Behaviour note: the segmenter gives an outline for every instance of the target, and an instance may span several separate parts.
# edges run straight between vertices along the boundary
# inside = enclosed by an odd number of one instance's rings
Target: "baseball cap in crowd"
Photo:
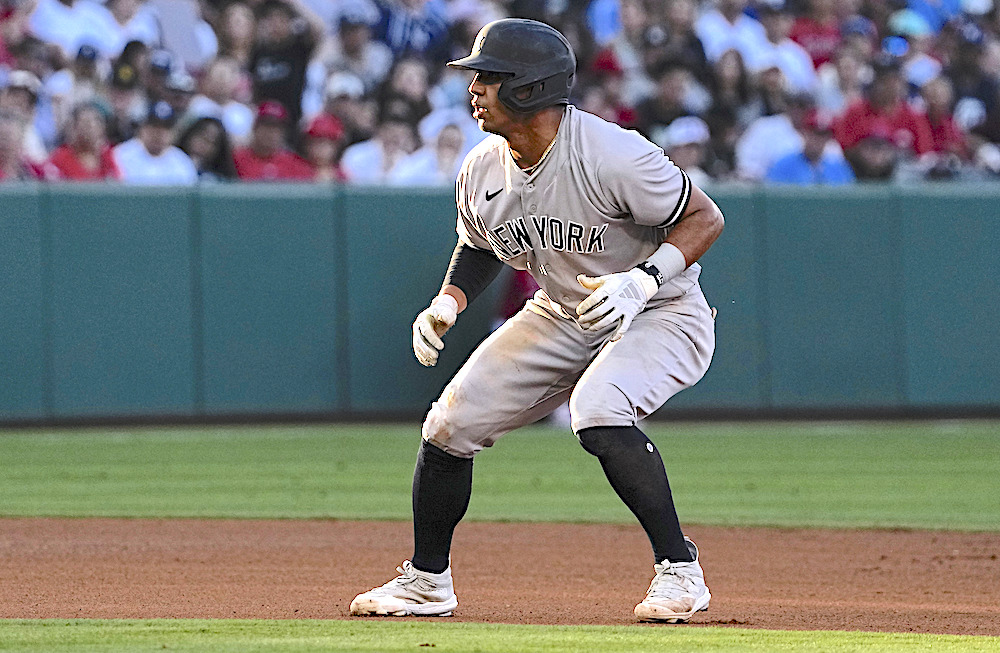
[[[327,81],[325,91],[326,97],[330,99],[345,97],[352,99],[359,99],[364,96],[365,91],[364,84],[360,78],[353,74],[347,72],[340,71],[332,73]]]
[[[176,92],[192,94],[196,92],[196,83],[193,77],[184,70],[174,70],[167,78],[165,84],[165,89]]]
[[[26,91],[37,99],[39,93],[42,85],[38,77],[32,72],[25,70],[14,70],[8,74],[6,89],[21,89]]]
[[[92,45],[88,44],[84,44],[79,47],[76,57],[76,60],[82,62],[91,62],[96,61],[99,55],[98,50]]]
[[[272,100],[268,100],[261,103],[258,107],[255,121],[261,123],[284,124],[289,120],[288,112],[280,102]]]
[[[133,66],[126,62],[118,62],[113,68],[111,81],[112,87],[122,90],[130,90],[136,88],[139,83],[137,72]]]
[[[146,120],[146,124],[167,127],[173,127],[177,119],[176,113],[169,103],[162,101],[158,101],[151,105]]]
[[[710,133],[708,125],[700,118],[693,116],[684,116],[676,119],[669,124],[659,137],[658,144],[665,149],[694,144],[706,144],[710,139]]]
[[[326,114],[319,114],[309,124],[305,132],[308,137],[336,141],[340,140],[344,134],[344,130],[340,121],[332,115]]]
[[[173,56],[170,51],[163,49],[155,49],[150,54],[150,68],[151,72],[163,75],[169,75],[173,68]]]
[[[841,31],[844,36],[853,35],[858,35],[870,38],[875,38],[878,32],[874,23],[869,19],[859,15],[854,15],[843,22]]]

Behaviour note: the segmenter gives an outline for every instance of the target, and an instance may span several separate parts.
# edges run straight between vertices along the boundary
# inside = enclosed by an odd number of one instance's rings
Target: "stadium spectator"
[[[956,114],[964,126],[975,133],[994,141],[1000,137],[1000,127],[995,119],[1000,116],[1000,71],[990,71],[984,68],[987,36],[978,26],[970,22],[962,22],[951,27],[956,44],[952,59],[945,68],[944,73],[953,83],[956,100]]]
[[[248,146],[237,148],[233,155],[237,173],[240,179],[260,181],[305,181],[313,178],[314,172],[310,164],[300,156],[289,149],[287,142],[288,127],[291,119],[287,110],[277,101],[264,101],[259,106]]]
[[[840,21],[836,11],[836,0],[807,0],[807,11],[796,18],[788,36],[806,50],[813,62],[814,69],[819,70],[821,66],[833,60],[837,52],[842,40]]]
[[[397,162],[415,150],[416,140],[410,116],[406,114],[401,115],[389,113],[383,116],[376,129],[374,136],[367,140],[350,146],[345,150],[341,162],[349,182],[359,184],[382,184],[387,182],[389,173]]]
[[[695,30],[703,45],[706,55],[710,61],[716,61],[727,49],[736,48],[747,62],[754,61],[759,51],[765,48],[767,39],[763,26],[745,12],[749,0],[718,0],[716,6],[703,11],[695,23]]]
[[[22,154],[35,165],[42,165],[48,158],[48,152],[35,125],[36,109],[39,94],[41,90],[41,81],[32,73],[25,70],[15,70],[8,74],[5,87],[0,92],[0,110],[10,111],[20,117],[23,122],[22,129],[24,137],[24,141]]]
[[[169,50],[161,49],[149,50],[148,65],[144,68],[139,68],[140,78],[150,103],[166,99],[167,92],[166,87],[167,81],[172,73],[178,68],[173,55]]]
[[[314,181],[342,183],[347,181],[347,177],[340,165],[339,160],[343,150],[344,129],[337,119],[327,114],[320,114],[311,121],[304,133],[304,147],[305,157],[314,169]]]
[[[685,116],[677,119],[665,128],[654,133],[654,142],[659,145],[675,164],[686,172],[693,183],[700,187],[711,184],[713,179],[705,169],[707,159],[707,147],[710,141],[709,127],[703,120],[695,116]]]
[[[258,105],[266,101],[277,101],[289,114],[288,125],[290,129],[297,125],[302,113],[302,102],[308,64],[325,31],[323,21],[301,0],[263,0],[258,10],[258,37],[252,52],[249,67],[253,83],[253,99]]]
[[[925,83],[920,90],[931,131],[933,151],[942,154],[956,156],[960,161],[969,162],[971,156],[966,137],[955,121],[952,113],[954,105],[954,92],[951,82],[947,78],[939,76]]]
[[[93,101],[74,106],[66,132],[66,142],[54,151],[45,167],[46,177],[54,179],[78,181],[121,180],[122,175],[115,161],[107,135],[107,120],[103,109]]]
[[[751,181],[763,181],[768,171],[775,161],[791,153],[799,151],[803,148],[803,139],[800,129],[806,117],[816,105],[811,95],[799,94],[788,98],[783,111],[772,115],[762,116],[752,122],[736,143],[735,152],[736,174],[741,179]]]
[[[666,5],[663,23],[650,26],[646,31],[642,43],[642,59],[647,70],[655,70],[661,62],[671,60],[681,62],[692,74],[696,80],[706,80],[711,70],[701,41],[693,29],[697,13],[694,0],[673,0]]]
[[[179,122],[188,120],[190,116],[190,106],[196,91],[196,80],[182,68],[172,72],[165,81],[164,100],[172,107],[179,118]]]
[[[226,5],[219,15],[217,32],[219,57],[227,57],[235,60],[240,68],[241,76],[245,83],[245,99],[249,99],[250,79],[248,72],[254,48],[256,28],[256,18],[249,4],[243,2],[235,1]]]
[[[453,185],[468,149],[465,144],[465,136],[460,118],[452,112],[444,112],[439,114],[431,114],[421,122],[419,131],[423,146],[403,158],[393,167],[388,176],[389,183],[396,185],[447,186]]]
[[[163,38],[159,17],[155,9],[144,0],[107,0],[105,6],[108,10],[112,20],[108,21],[108,30],[105,38],[113,43],[112,49],[121,50],[125,44],[133,40],[142,42],[152,49],[161,46]]]
[[[377,22],[372,26],[374,37],[387,45],[395,57],[415,55],[428,61],[433,65],[438,65],[446,61],[450,53],[448,25],[444,14],[439,4],[428,0],[376,0],[375,4],[379,14]]]
[[[326,83],[325,100],[323,111],[337,119],[345,129],[345,143],[350,145],[366,140],[374,134],[377,124],[377,107],[374,101],[365,97],[364,86],[360,79],[351,73],[339,72],[332,74]]]
[[[841,115],[849,105],[863,98],[865,84],[870,80],[871,70],[867,63],[861,60],[854,50],[842,49],[835,54],[832,62],[823,65],[818,72],[817,105],[829,115]]]
[[[933,150],[933,138],[927,118],[910,107],[906,100],[906,86],[897,60],[883,59],[875,68],[873,81],[865,97],[850,105],[834,126],[834,135],[844,150],[848,152],[866,138],[876,136],[894,143],[902,156],[922,155]]]
[[[114,20],[107,8],[99,3],[88,0],[38,0],[28,20],[29,31],[35,36],[45,42],[58,46],[64,59],[68,60],[76,54],[82,45],[88,44],[96,46],[106,58],[113,59],[121,53],[123,44],[111,35],[111,25]]]
[[[840,152],[831,151],[828,146],[832,137],[832,131],[828,120],[814,108],[804,118],[800,127],[803,138],[802,150],[791,152],[777,159],[770,167],[766,175],[766,181],[776,184],[815,185],[841,185],[854,183],[854,173]]]
[[[138,72],[130,63],[118,61],[113,70],[111,81],[108,91],[108,99],[111,110],[111,115],[109,121],[109,139],[114,144],[120,143],[130,139],[135,135],[138,125],[145,117],[148,111],[148,105],[143,88],[140,83]]]
[[[250,107],[235,98],[240,82],[240,71],[238,62],[229,56],[220,56],[210,63],[204,71],[200,85],[200,93],[192,99],[189,110],[193,117],[215,117],[220,119],[231,139],[239,145],[245,144],[249,139],[255,116],[253,111]]]
[[[370,18],[362,12],[349,10],[342,13],[339,21],[338,38],[332,39],[324,60],[328,72],[345,71],[355,75],[364,83],[366,93],[372,93],[386,78],[393,64],[393,53],[386,44],[373,38]]]
[[[883,41],[883,50],[898,50],[903,75],[911,88],[916,89],[939,74],[943,68],[941,62],[928,54],[933,44],[933,33],[931,27],[924,18],[911,10],[905,9],[896,12],[890,16],[888,26],[892,36]]]
[[[51,150],[57,143],[60,127],[46,85],[54,71],[53,53],[54,49],[33,37],[23,39],[15,50],[16,60],[14,70],[22,70],[33,74],[41,83],[36,95],[34,109],[34,116],[29,127],[35,131],[46,149]]]
[[[620,29],[606,45],[596,53],[591,66],[597,70],[616,70],[621,72],[621,88],[620,95],[625,105],[633,107],[652,95],[655,89],[655,85],[646,69],[642,54],[647,30],[651,27],[650,18],[643,6],[641,0],[620,0]]]
[[[25,121],[22,116],[5,109],[0,109],[0,182],[7,181],[24,181],[41,179],[43,175],[41,168],[26,158],[23,147],[24,139]]]
[[[900,160],[900,151],[893,142],[883,135],[872,135],[861,140],[852,148],[845,155],[859,181],[874,181],[885,182],[893,180]]]
[[[782,0],[762,4],[758,11],[761,23],[765,30],[767,41],[757,52],[758,57],[751,62],[751,69],[760,70],[763,64],[773,62],[782,72],[787,84],[787,90],[793,93],[814,92],[817,84],[816,71],[809,53],[800,45],[789,37],[794,18]]]
[[[222,121],[216,117],[207,116],[196,119],[185,128],[177,138],[176,146],[189,156],[196,169],[199,183],[209,182],[230,181],[237,179],[232,146]]]
[[[677,118],[692,113],[687,103],[692,82],[691,72],[680,61],[663,61],[653,75],[656,84],[654,94],[636,106],[636,129],[648,136],[658,127],[665,127]]]
[[[53,73],[43,86],[49,95],[57,125],[66,125],[74,108],[81,104],[94,101],[106,95],[106,83],[102,68],[106,68],[106,62],[99,60],[99,53],[96,48],[88,44],[81,46],[71,65]]]
[[[396,60],[386,80],[378,90],[376,97],[380,110],[386,113],[411,115],[413,121],[418,121],[432,111],[428,97],[429,85],[429,71],[425,62],[416,57],[406,56]]]
[[[135,137],[114,147],[113,152],[114,159],[125,183],[141,185],[190,185],[196,183],[198,178],[197,171],[189,156],[172,144],[173,129],[176,123],[176,115],[168,103],[161,101],[152,105],[145,120],[140,126]]]

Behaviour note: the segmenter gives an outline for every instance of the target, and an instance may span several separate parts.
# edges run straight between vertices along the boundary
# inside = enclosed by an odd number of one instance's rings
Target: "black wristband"
[[[663,275],[658,268],[647,261],[645,261],[636,266],[637,268],[653,277],[658,287],[664,283],[664,279]]]
[[[455,285],[463,291],[469,304],[488,286],[499,273],[503,264],[492,251],[478,249],[459,242],[456,246],[442,286]]]

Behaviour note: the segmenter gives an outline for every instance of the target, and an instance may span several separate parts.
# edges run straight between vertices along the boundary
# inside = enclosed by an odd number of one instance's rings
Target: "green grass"
[[[0,516],[226,517],[410,519],[409,489],[419,431],[417,426],[334,426],[101,429],[0,432]],[[903,527],[1000,531],[1000,423],[982,421],[909,423],[649,424],[645,425],[664,457],[684,523],[840,527]],[[1000,638],[851,632],[796,632],[694,627],[555,627],[386,621],[96,620],[0,620],[0,651],[46,652],[169,651],[227,652],[372,651],[588,652],[663,651],[935,651],[1000,651]],[[632,518],[610,490],[597,463],[564,431],[533,427],[510,435],[477,459],[475,491],[468,519],[618,522],[632,523]]]
[[[410,519],[409,489],[419,434],[418,426],[313,425],[288,427],[92,429],[0,433],[0,516],[67,516]],[[896,527],[1000,531],[1000,423],[978,422],[854,423],[649,424],[645,425],[664,457],[683,522],[690,524],[844,527]],[[610,489],[595,459],[584,452],[567,431],[531,427],[511,434],[477,458],[474,495],[468,518],[484,520],[631,522],[632,518]]]
[[[669,627],[556,627],[416,622],[185,620],[74,620],[0,621],[0,651],[51,653],[63,651],[113,652],[182,651],[205,653],[244,653],[254,651],[295,652],[394,652],[412,651],[504,653],[512,652],[615,653],[646,651],[779,652],[820,651],[833,653],[890,651],[896,653],[931,651],[935,653],[1000,651],[1000,638],[986,637],[849,632],[794,632],[721,628]]]

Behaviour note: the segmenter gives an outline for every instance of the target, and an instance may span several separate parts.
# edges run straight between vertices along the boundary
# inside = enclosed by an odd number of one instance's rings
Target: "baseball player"
[[[634,614],[642,621],[685,622],[710,603],[696,545],[682,534],[660,454],[635,423],[705,374],[714,350],[714,319],[698,283],[700,266],[695,262],[719,236],[724,222],[718,207],[657,147],[639,135],[573,107],[568,101],[577,63],[569,42],[544,22],[505,18],[483,26],[469,55],[448,65],[476,72],[469,88],[474,117],[489,136],[468,154],[457,179],[458,241],[441,290],[413,324],[413,349],[421,364],[435,366],[446,333],[466,306],[495,278],[503,264],[530,272],[541,288],[525,307],[485,340],[458,371],[425,417],[413,483],[414,553],[392,581],[355,597],[350,609],[354,615],[450,615],[458,604],[449,567],[453,531],[466,511],[471,494],[473,457],[507,432],[541,419],[569,397],[573,429],[584,449],[597,457],[614,490],[640,521],[653,547],[655,577]]]

